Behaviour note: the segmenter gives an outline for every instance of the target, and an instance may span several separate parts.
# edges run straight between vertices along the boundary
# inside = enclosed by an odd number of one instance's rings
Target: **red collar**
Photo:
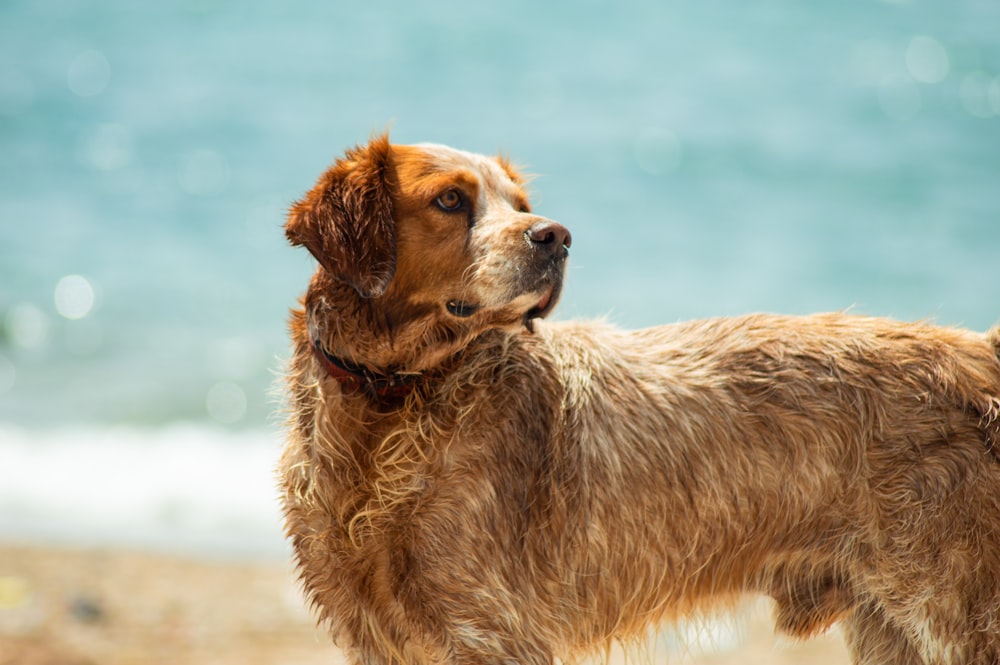
[[[322,347],[318,340],[314,340],[312,344],[314,355],[331,377],[335,379],[347,390],[354,392],[364,392],[377,398],[403,398],[411,392],[422,375],[418,373],[412,374],[387,374],[374,371],[366,367],[354,364],[330,354]]]

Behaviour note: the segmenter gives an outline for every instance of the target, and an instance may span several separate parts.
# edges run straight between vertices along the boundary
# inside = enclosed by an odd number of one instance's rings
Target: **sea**
[[[1000,4],[994,0],[756,0],[612,0],[469,2],[190,0],[154,3],[119,0],[3,0],[0,4],[0,541],[137,547],[229,557],[285,557],[274,469],[282,441],[281,371],[289,353],[285,322],[316,265],[306,251],[289,247],[281,230],[287,210],[343,150],[386,130],[397,143],[435,142],[509,157],[529,173],[535,211],[569,226],[573,236],[567,286],[556,318],[603,317],[625,328],[756,311],[795,313],[837,310],[985,329],[1000,321]]]

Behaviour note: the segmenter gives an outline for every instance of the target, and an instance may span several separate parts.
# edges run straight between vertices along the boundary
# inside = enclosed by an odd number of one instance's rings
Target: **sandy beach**
[[[271,665],[287,663],[337,665],[346,662],[324,634],[316,629],[303,603],[289,565],[278,562],[235,562],[108,549],[77,549],[0,545],[0,665]],[[697,640],[685,651],[640,655],[631,662],[726,664],[755,663],[837,665],[849,662],[837,632],[798,645],[774,636],[764,603],[753,604],[737,633],[740,646],[734,651],[731,636],[709,638],[707,648]],[[612,663],[624,660],[620,654],[612,654]]]
[[[79,550],[0,546],[0,665],[162,665],[317,663],[334,665],[342,661],[325,636],[314,629],[288,568],[274,563],[225,562],[114,550]]]

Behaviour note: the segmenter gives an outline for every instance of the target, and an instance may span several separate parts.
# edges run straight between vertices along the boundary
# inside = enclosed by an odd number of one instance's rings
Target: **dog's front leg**
[[[520,602],[521,596],[502,581],[483,574],[482,568],[471,561],[438,554],[430,561],[415,556],[412,550],[385,549],[369,552],[366,567],[352,578],[341,578],[340,593],[331,599],[339,604],[327,608],[324,618],[329,620],[336,641],[344,650],[353,665],[553,665],[553,653],[550,644],[554,638],[538,628],[538,620],[530,614],[537,604]]]

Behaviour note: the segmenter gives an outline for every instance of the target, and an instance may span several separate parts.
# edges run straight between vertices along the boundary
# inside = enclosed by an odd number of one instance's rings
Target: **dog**
[[[362,664],[543,664],[571,660],[646,633],[651,627],[760,593],[773,597],[777,629],[804,639],[840,623],[854,663],[998,663],[1000,651],[1000,326],[987,333],[836,313],[805,316],[747,315],[624,331],[602,322],[546,322],[559,297],[572,236],[566,227],[532,212],[521,173],[507,159],[482,156],[438,145],[397,145],[381,134],[346,152],[290,210],[284,230],[291,244],[307,248],[319,265],[289,325],[293,349],[287,372],[288,434],[280,465],[285,527],[309,601],[351,662]]]

